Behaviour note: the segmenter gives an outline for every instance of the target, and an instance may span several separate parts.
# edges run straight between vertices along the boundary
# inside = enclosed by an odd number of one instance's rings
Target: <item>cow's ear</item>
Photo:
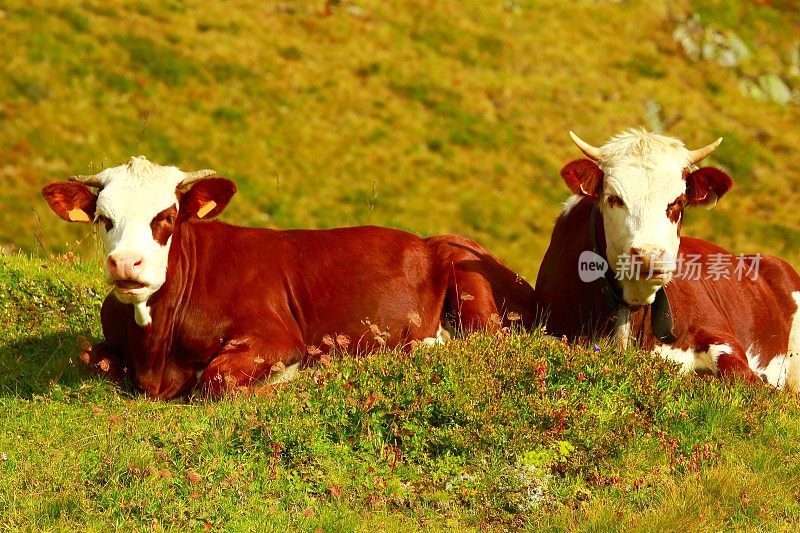
[[[595,199],[599,199],[602,194],[604,173],[597,164],[588,159],[580,159],[568,163],[561,171],[561,175],[564,180],[572,192],[578,195],[589,197]]]
[[[206,178],[196,182],[186,191],[181,195],[179,212],[190,218],[210,219],[222,212],[237,189],[235,183],[225,178],[214,177]]]
[[[713,167],[702,167],[688,174],[686,178],[686,187],[687,205],[696,206],[702,206],[709,209],[713,208],[717,202],[727,191],[731,189],[733,182],[731,177],[723,171]]]
[[[51,209],[64,220],[70,222],[90,222],[94,219],[96,207],[97,195],[82,183],[70,182],[55,182],[44,187],[41,192]]]

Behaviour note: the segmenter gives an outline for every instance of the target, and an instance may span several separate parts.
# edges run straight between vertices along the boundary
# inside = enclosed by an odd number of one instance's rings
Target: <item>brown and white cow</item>
[[[209,220],[225,209],[237,186],[211,171],[188,173],[135,156],[126,164],[44,187],[42,192],[50,206],[64,221],[97,222],[105,245],[106,280],[114,286],[100,311],[105,340],[91,348],[85,358],[118,379],[126,373],[135,387],[156,398],[171,398],[197,389],[212,395],[282,380],[292,370],[327,351],[332,341],[349,347],[349,353],[362,353],[380,347],[409,347],[417,342],[440,343],[448,336],[443,328],[446,318],[466,329],[499,328],[515,312],[525,325],[532,321],[533,289],[486,250],[470,240],[452,235],[423,239],[404,231],[375,227],[285,231],[238,227]]]
[[[620,134],[598,149],[569,132],[587,159],[572,161],[560,173],[574,194],[566,203],[555,225],[536,283],[537,297],[546,310],[548,331],[557,336],[612,335],[617,344],[625,346],[631,338],[663,357],[681,364],[684,370],[764,380],[777,387],[800,390],[800,327],[797,316],[800,302],[800,277],[789,264],[778,258],[758,255],[737,256],[710,242],[680,235],[685,206],[711,207],[732,187],[732,179],[720,169],[694,166],[718,146],[720,139],[705,148],[690,151],[678,140],[633,128]]]

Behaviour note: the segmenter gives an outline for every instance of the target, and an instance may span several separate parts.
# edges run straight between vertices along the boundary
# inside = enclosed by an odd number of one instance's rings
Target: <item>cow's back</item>
[[[193,281],[198,287],[193,291],[195,301],[209,303],[209,313],[220,305],[225,307],[221,314],[235,328],[235,323],[268,318],[285,322],[308,346],[319,346],[326,335],[344,335],[352,341],[352,349],[370,349],[377,343],[393,346],[414,339],[435,336],[439,324],[444,281],[433,267],[430,254],[423,240],[407,232],[385,228],[371,227],[342,228],[327,230],[273,230],[233,227],[222,223],[199,223],[190,225],[196,264],[204,266],[206,273]]]

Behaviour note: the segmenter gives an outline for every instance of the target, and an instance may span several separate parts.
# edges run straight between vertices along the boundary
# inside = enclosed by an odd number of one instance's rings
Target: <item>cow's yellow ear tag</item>
[[[205,203],[197,212],[197,218],[203,218],[217,206],[216,202],[212,200]]]
[[[81,209],[76,208],[69,211],[68,214],[69,220],[75,222],[90,222],[90,219],[87,213]]]

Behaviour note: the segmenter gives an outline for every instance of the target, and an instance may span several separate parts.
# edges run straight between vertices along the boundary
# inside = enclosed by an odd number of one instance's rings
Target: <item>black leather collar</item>
[[[606,260],[608,269],[602,278],[602,292],[605,308],[614,315],[614,331],[629,322],[631,314],[630,305],[624,300],[618,283],[613,278],[613,269],[599,246],[596,231],[596,216],[599,204],[595,203],[592,208],[589,218],[589,224],[590,238],[594,253]],[[651,314],[651,324],[654,335],[661,343],[672,344],[676,339],[673,330],[673,322],[670,304],[664,287],[661,287],[656,293],[654,301],[650,306]]]

